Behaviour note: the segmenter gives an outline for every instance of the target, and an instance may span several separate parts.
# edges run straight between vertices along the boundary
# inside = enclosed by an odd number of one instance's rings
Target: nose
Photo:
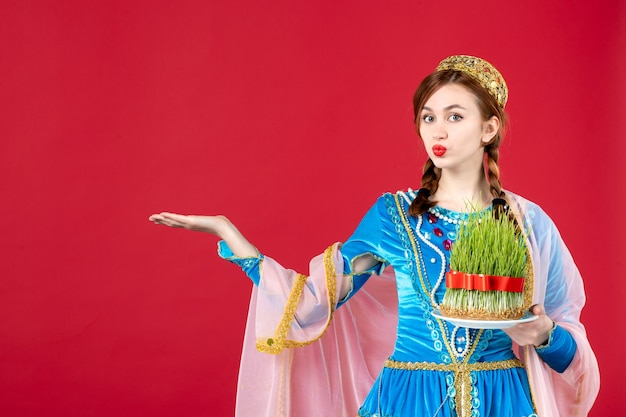
[[[447,130],[445,124],[439,121],[425,122],[427,121],[422,121],[416,124],[416,129],[420,137],[425,140],[429,138],[433,140],[442,140],[447,138]]]
[[[432,129],[431,134],[433,139],[438,140],[446,139],[447,137],[447,131],[445,128],[444,124],[438,121],[430,125]]]

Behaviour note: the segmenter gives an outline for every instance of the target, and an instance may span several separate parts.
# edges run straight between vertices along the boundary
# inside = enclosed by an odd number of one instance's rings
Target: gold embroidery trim
[[[384,363],[384,367],[392,369],[408,370],[413,371],[418,370],[439,371],[458,372],[502,370],[516,368],[524,368],[523,363],[518,359],[513,359],[501,361],[489,362],[463,363],[440,364],[429,362],[408,362],[396,361],[388,358]]]
[[[533,375],[532,371],[529,369],[527,373],[529,382],[529,386],[531,395],[531,399],[533,406],[534,409],[537,410],[537,404],[536,406],[534,391],[535,393],[535,387]],[[530,364],[530,347],[527,345],[522,348],[523,350],[525,360],[527,364]]]
[[[417,247],[417,242],[415,238],[415,234],[412,229],[408,220],[406,217],[401,205],[402,204],[397,194],[395,194],[394,198],[399,216],[404,226],[411,245],[416,263],[415,268],[417,271],[421,287],[424,294],[429,295],[429,291],[426,287],[425,279],[421,271],[421,267],[419,263],[420,256]],[[457,362],[455,353],[453,351],[446,338],[443,337],[446,349],[453,362]],[[442,321],[440,319],[436,319],[442,335],[446,334]],[[476,344],[482,333],[482,332],[478,334],[474,343],[472,350],[474,349]],[[468,360],[471,355],[467,355],[467,360]],[[432,308],[436,308],[433,304]]]
[[[332,259],[335,245],[332,245],[324,251],[324,263],[329,306],[329,317],[325,327],[318,336],[310,340],[300,342],[287,339],[287,335],[290,329],[295,316],[298,304],[302,296],[303,290],[308,277],[302,274],[297,274],[295,281],[288,299],[282,316],[273,338],[266,339],[257,341],[256,346],[257,350],[264,353],[277,354],[281,352],[284,348],[293,348],[306,346],[318,340],[326,331],[332,319],[336,305],[337,296],[336,291],[337,286],[336,279],[336,270],[335,265]]]
[[[524,289],[524,309],[527,310],[532,306],[534,291],[534,263],[531,250],[531,246],[529,234],[524,227],[524,217],[521,212],[521,208],[516,204],[516,209],[512,210],[520,230],[524,236],[527,252],[527,258],[526,277]],[[512,201],[508,198],[506,198],[509,207],[513,208]]]

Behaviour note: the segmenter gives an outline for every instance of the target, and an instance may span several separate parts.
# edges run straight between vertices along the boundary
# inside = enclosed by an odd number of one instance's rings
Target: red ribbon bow
[[[519,278],[500,276],[496,276],[481,274],[474,274],[466,273],[450,270],[446,275],[446,288],[457,288],[470,290],[489,291],[523,292],[525,279]]]

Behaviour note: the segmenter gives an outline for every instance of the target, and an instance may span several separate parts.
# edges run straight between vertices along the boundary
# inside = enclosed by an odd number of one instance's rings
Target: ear
[[[481,139],[483,143],[487,144],[494,138],[498,131],[500,127],[500,120],[496,116],[492,116],[491,118],[483,122],[483,135]]]

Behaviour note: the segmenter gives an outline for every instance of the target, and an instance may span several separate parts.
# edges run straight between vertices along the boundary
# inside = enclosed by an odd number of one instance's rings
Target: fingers
[[[213,216],[184,215],[166,212],[164,212],[157,214],[153,214],[148,219],[156,224],[177,228],[182,228],[195,231],[204,232],[220,236],[223,234],[219,233],[229,227],[235,229],[223,215]]]
[[[537,315],[545,315],[545,310],[543,306],[544,305],[538,304],[534,304],[536,305],[532,305],[529,310],[532,314]]]
[[[159,214],[164,218],[175,221],[180,222],[184,222],[187,217],[189,216],[184,215],[166,212],[163,212]]]
[[[154,214],[149,217],[149,221],[159,224],[171,227],[183,228],[188,226],[188,216],[172,213],[167,212],[163,212],[159,214]]]

